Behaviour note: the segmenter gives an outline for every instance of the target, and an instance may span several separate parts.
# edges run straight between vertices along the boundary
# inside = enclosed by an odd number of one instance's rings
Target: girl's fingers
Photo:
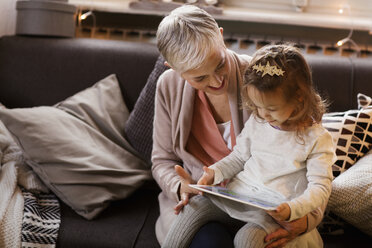
[[[283,211],[285,209],[285,205],[284,204],[280,204],[277,208],[276,211],[279,212]]]

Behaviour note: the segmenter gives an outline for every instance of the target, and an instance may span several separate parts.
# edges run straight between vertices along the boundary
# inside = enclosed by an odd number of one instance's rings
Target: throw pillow
[[[372,168],[372,150],[359,160],[349,169],[336,178],[332,183],[332,192],[328,206],[329,210],[343,219],[369,235],[372,236]]]
[[[92,219],[108,206],[110,201],[127,197],[147,180],[151,178],[151,173],[145,165],[143,161],[132,154],[132,149],[123,137],[124,126],[129,114],[122,97],[119,85],[115,75],[111,75],[83,91],[78,93],[53,107],[46,106],[20,109],[0,109],[0,118],[16,138],[23,150],[24,156],[26,161],[50,189],[63,201],[79,214],[87,219]]]
[[[156,62],[155,66],[148,79],[146,84],[141,92],[132,112],[131,112],[128,120],[125,126],[125,136],[129,142],[144,160],[148,162],[148,166],[152,165],[151,164],[151,155],[153,142],[152,138],[153,128],[154,106],[154,101],[156,88],[156,84],[159,77],[164,71],[169,68],[164,65],[165,59],[161,56],[159,56]]]
[[[367,107],[372,105],[372,98],[366,95],[359,93],[357,94],[358,108],[359,109],[364,108],[368,108]]]
[[[10,147],[14,150],[20,151],[19,152],[19,156],[15,156],[17,157],[17,163],[16,163],[18,175],[17,176],[17,183],[21,186],[26,190],[33,193],[49,193],[49,189],[45,186],[45,184],[41,182],[40,178],[35,173],[30,166],[27,165],[23,159],[23,155],[20,148],[10,133],[1,120],[0,121],[0,132],[1,134],[5,134],[11,138],[13,145]],[[0,109],[7,109],[6,106],[1,103],[0,104]]]
[[[328,113],[323,116],[322,121],[323,126],[331,133],[336,146],[335,151],[338,159],[333,166],[333,173],[335,177],[349,168],[360,158],[369,151],[372,146],[372,106],[367,106],[359,110],[350,110],[343,112]]]

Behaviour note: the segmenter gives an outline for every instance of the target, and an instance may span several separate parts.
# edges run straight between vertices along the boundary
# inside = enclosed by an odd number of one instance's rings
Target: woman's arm
[[[161,75],[158,81],[155,99],[154,128],[153,136],[152,167],[152,175],[168,198],[178,202],[183,199],[186,205],[190,193],[197,193],[197,191],[187,186],[190,183],[196,183],[191,180],[191,175],[182,169],[183,162],[181,158],[176,154],[175,150],[179,145],[175,139],[175,131],[178,126],[173,118],[179,118],[180,112],[179,114],[180,101],[183,96],[181,91],[184,87],[184,81],[172,70],[168,70]],[[176,172],[175,165],[180,165]]]
[[[178,203],[178,195],[177,193],[180,183],[179,177],[174,168],[176,164],[182,165],[182,161],[174,152],[173,148],[174,146],[172,136],[172,128],[170,99],[164,76],[167,72],[167,71],[159,77],[155,97],[154,125],[153,136],[152,165],[152,174],[161,189],[168,197]]]

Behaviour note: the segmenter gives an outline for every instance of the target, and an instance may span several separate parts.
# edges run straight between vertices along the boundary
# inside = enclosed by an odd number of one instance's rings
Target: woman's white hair
[[[213,17],[205,11],[193,5],[185,5],[174,10],[160,22],[157,32],[157,45],[160,52],[165,59],[172,68],[180,73],[199,67],[210,53],[213,46],[220,45],[224,45],[223,39],[218,25]]]

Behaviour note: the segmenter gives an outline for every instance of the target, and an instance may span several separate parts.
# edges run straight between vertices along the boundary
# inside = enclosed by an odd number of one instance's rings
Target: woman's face
[[[216,46],[211,53],[200,67],[196,69],[188,70],[180,75],[194,88],[198,90],[201,90],[207,93],[215,95],[220,95],[226,93],[227,91],[229,80],[229,75],[231,72],[231,59],[228,53],[226,48],[223,46]]]

